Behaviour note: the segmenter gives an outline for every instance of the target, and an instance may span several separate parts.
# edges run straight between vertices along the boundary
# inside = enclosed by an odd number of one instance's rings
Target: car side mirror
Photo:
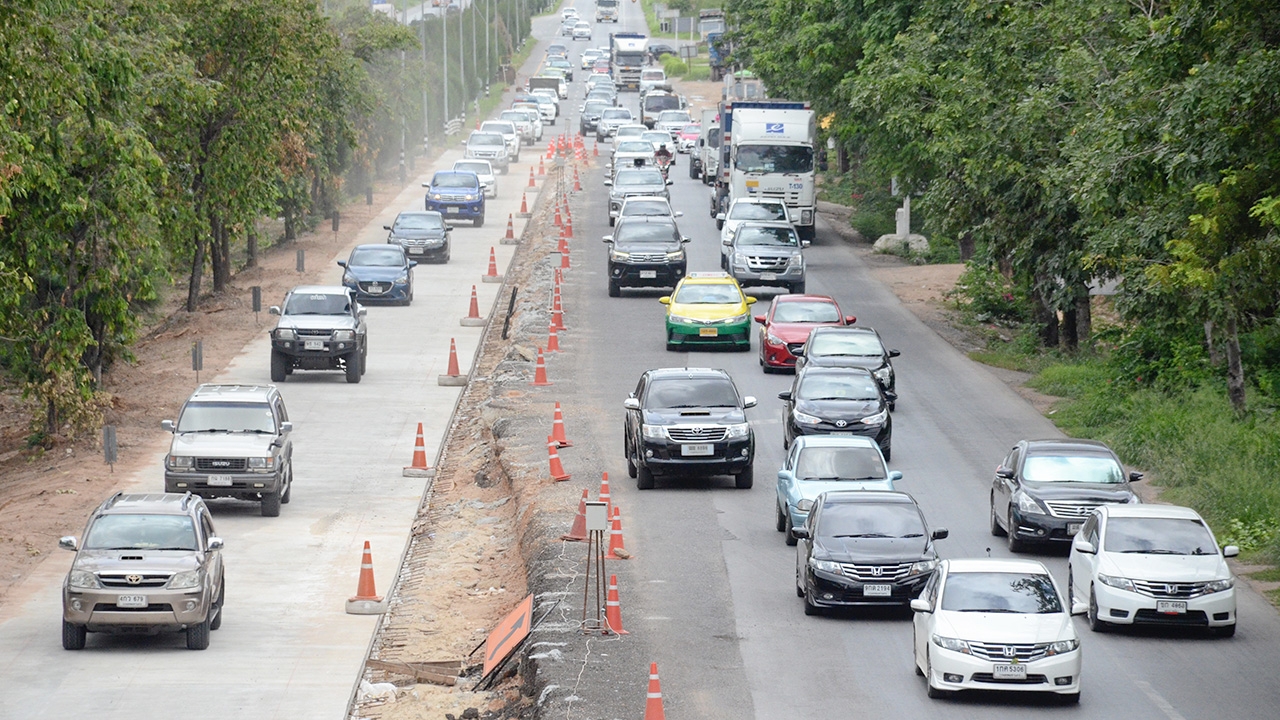
[[[268,311],[270,316],[271,315],[277,316],[281,315],[281,310],[279,306],[271,306]]]
[[[624,409],[631,410],[639,410],[640,406],[639,399],[632,397],[624,400]]]
[[[409,261],[408,265],[410,269],[414,268],[418,265],[418,261]]]
[[[731,234],[730,236],[726,237],[721,241],[724,246],[732,246],[733,242],[733,238]]]
[[[389,231],[393,228],[389,225],[383,225],[383,229]]]
[[[336,261],[336,263],[339,267],[343,267],[343,268],[347,267],[347,265],[346,261],[338,260],[340,261]]]
[[[949,530],[946,528],[937,528],[932,531],[931,536],[932,540],[937,540],[946,539],[949,535]]]
[[[607,244],[613,242],[613,239],[611,235],[604,235],[606,236],[602,236],[602,241]]]
[[[174,420],[161,420],[161,426],[162,430],[170,432],[174,432],[175,429]]]
[[[670,305],[672,300],[670,296],[664,296],[660,297],[658,301],[662,304],[666,305]]]
[[[922,598],[915,598],[910,601],[910,607],[912,611],[923,613],[931,613],[933,609],[932,605],[926,600]]]
[[[810,534],[807,528],[797,528],[793,527],[791,534],[793,538],[800,539],[810,539]]]
[[[424,182],[420,184],[423,186],[421,187],[428,188],[430,187],[430,183],[426,182]]]
[[[1006,479],[1015,479],[1015,474],[1013,470],[1003,466],[999,466],[996,471],[995,476]]]
[[[757,405],[757,399],[753,396],[744,396],[743,401],[743,409],[754,407]]]
[[[674,180],[670,179],[667,179],[665,183],[666,185],[670,186],[674,184]]]
[[[1238,546],[1232,545],[1228,545],[1223,548],[1223,556],[1228,558],[1233,557],[1237,557],[1240,551]]]
[[[789,471],[780,469],[777,473],[777,478],[781,481],[785,481],[791,479],[791,474]]]
[[[280,430],[281,434],[287,434],[293,431],[293,423],[290,421],[283,421],[280,425]]]
[[[777,397],[781,400],[786,401],[791,401],[792,395],[790,391],[784,391],[778,393]]]
[[[746,301],[747,305],[755,304],[758,300],[758,298],[751,296],[747,296]]]
[[[852,325],[856,323],[857,319],[856,315],[848,315],[844,317],[845,325]]]
[[[454,230],[454,226],[450,225],[445,225],[444,228],[445,232],[450,232]]]
[[[1071,615],[1076,616],[1087,615],[1089,610],[1088,602],[1084,600],[1077,600],[1072,603],[1070,610]]]
[[[894,470],[889,472],[888,478],[891,483],[895,483],[903,479],[903,472]]]
[[[73,536],[64,536],[59,539],[58,543],[58,547],[65,550],[76,551],[78,548],[77,539]]]
[[[800,244],[801,249],[810,247],[811,243],[810,241],[806,240],[802,240]]]
[[[1083,554],[1096,554],[1096,549],[1092,543],[1082,537],[1078,537],[1073,541],[1072,548],[1077,552]]]
[[[604,180],[603,181],[603,185],[607,187],[612,186],[614,182],[610,179],[606,179]]]
[[[753,315],[753,320],[758,323],[763,324],[766,322],[766,315]]]
[[[367,308],[361,306],[358,310],[358,317],[363,318],[367,316]]]
[[[691,238],[687,236],[682,236],[681,239],[681,244],[687,244],[691,242]]]
[[[899,357],[901,354],[899,350],[895,349],[890,349],[888,354],[890,358]]]
[[[1130,472],[1128,478],[1130,482],[1136,482],[1142,480],[1144,474],[1140,472]]]
[[[720,212],[714,217],[718,221],[722,221],[726,220],[726,213],[722,212]]]
[[[798,358],[803,356],[805,352],[804,347],[805,346],[801,346],[792,351],[792,354]]]
[[[681,217],[684,215],[683,211],[675,211],[674,213],[674,217]]]
[[[206,546],[208,551],[215,551],[223,549],[224,545],[224,541],[218,537],[210,537]]]

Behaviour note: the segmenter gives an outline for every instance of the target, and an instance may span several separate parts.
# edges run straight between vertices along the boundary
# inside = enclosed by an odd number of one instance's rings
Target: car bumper
[[[891,438],[891,428],[888,424],[876,425],[864,425],[860,423],[854,423],[838,429],[827,423],[823,423],[815,426],[798,424],[792,419],[788,418],[788,426],[791,431],[792,437],[798,437],[802,435],[860,436],[873,438],[882,449],[890,444]]]
[[[63,620],[94,632],[137,633],[155,633],[181,630],[204,621],[208,615],[210,600],[204,587],[187,590],[171,590],[164,588],[137,588],[84,589],[63,587]],[[121,608],[117,605],[120,595],[144,595],[148,604],[145,608]]]
[[[1157,598],[1104,585],[1095,582],[1094,591],[1098,605],[1098,619],[1117,624],[1135,624],[1192,627],[1218,627],[1231,625],[1236,622],[1236,597],[1234,588],[1196,598],[1162,598],[1186,603],[1186,611],[1182,613],[1162,613],[1157,611]]]
[[[888,581],[881,583],[864,583],[839,575],[807,569],[805,573],[806,590],[811,603],[816,606],[828,608],[866,606],[899,606],[906,605],[914,598],[918,596],[932,573],[908,577],[896,582]],[[875,585],[890,585],[890,596],[866,595],[866,587]]]
[[[493,167],[501,169],[506,169],[510,163],[510,158],[506,156],[497,157],[490,155],[485,156],[467,153],[464,153],[464,157],[468,159],[486,160],[490,162]]]
[[[448,243],[440,243],[442,244],[429,246],[425,245],[402,245],[406,255],[411,261],[434,261],[446,258],[449,254],[449,247]]]
[[[358,348],[358,340],[344,341],[334,341],[326,338],[319,341],[324,345],[318,349],[306,349],[305,342],[316,339],[303,336],[296,340],[286,340],[272,339],[272,347],[301,362],[309,360],[323,360],[334,359],[345,356]]]
[[[1027,680],[999,681],[993,679],[994,665],[1003,664],[970,655],[941,648],[931,642],[929,648],[931,659],[931,673],[930,682],[937,688],[950,691],[965,690],[982,690],[1052,692],[1063,694],[1072,694],[1080,692],[1081,653],[1078,649],[1069,653],[1024,663],[1027,667]]]
[[[710,325],[694,325],[676,324],[668,322],[666,326],[669,343],[681,345],[730,346],[744,348],[750,348],[749,323]]]
[[[731,265],[731,275],[744,287],[755,286],[787,285],[805,281],[805,272],[803,267],[796,268],[788,266],[785,270],[770,272],[760,272],[752,271],[743,266]]]
[[[484,203],[480,201],[466,201],[434,200],[428,199],[425,204],[425,210],[439,212],[447,219],[452,218],[475,219],[484,217]]]
[[[1015,506],[1011,509],[1012,527],[1008,529],[1015,539],[1032,542],[1071,542],[1087,518],[1062,518],[1046,514],[1033,514],[1023,513]]]
[[[778,345],[775,345],[763,340],[762,345],[762,359],[765,366],[772,368],[777,368],[794,369],[796,365],[796,358],[790,351],[785,343]]]
[[[621,287],[673,287],[685,276],[687,263],[661,264],[634,264],[609,262],[608,271],[610,280],[617,282]]]
[[[682,443],[645,440],[641,450],[641,464],[657,475],[708,475],[737,474],[753,463],[754,447],[753,437],[713,442],[713,455],[692,457],[683,455]]]
[[[359,282],[357,283],[344,283],[345,286],[352,290],[359,301],[363,304],[370,304],[401,302],[408,300],[410,296],[410,284],[406,282],[396,283],[383,282],[377,283]],[[386,288],[379,291],[373,288]]]
[[[282,487],[282,479],[278,472],[266,473],[249,473],[245,472],[222,474],[199,472],[178,472],[165,470],[165,492],[172,493],[190,492],[204,498],[216,498],[221,497],[242,498],[247,497],[256,499],[259,494],[276,492]]]

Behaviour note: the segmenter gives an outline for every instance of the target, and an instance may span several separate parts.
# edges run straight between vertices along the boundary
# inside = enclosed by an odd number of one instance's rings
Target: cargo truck
[[[617,88],[639,91],[641,73],[645,65],[647,54],[647,37],[637,33],[610,33],[611,73]]]
[[[618,0],[596,0],[595,20],[597,23],[608,22],[617,23],[619,10],[618,4]]]
[[[712,216],[726,211],[731,200],[742,197],[771,198],[783,200],[802,239],[813,240],[816,211],[814,146],[816,135],[816,119],[808,101],[757,100],[753,101],[726,101],[720,104],[721,143],[720,166],[712,201]]]
[[[720,134],[719,115],[718,109],[702,109],[701,114],[701,123],[700,136],[694,149],[690,156],[690,173],[692,178],[699,179],[706,185],[713,184],[717,175],[719,160]]]

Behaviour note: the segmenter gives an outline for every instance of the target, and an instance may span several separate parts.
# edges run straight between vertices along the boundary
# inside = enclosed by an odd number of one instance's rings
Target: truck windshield
[[[738,146],[735,162],[737,169],[749,173],[807,173],[813,171],[813,148],[801,146],[746,145]]]
[[[274,417],[270,406],[266,404],[201,402],[190,402],[183,410],[177,426],[177,433],[196,432],[230,432],[275,433]]]
[[[645,59],[645,54],[641,52],[623,52],[619,51],[614,53],[614,61],[616,65],[627,67],[635,67],[644,65]]]

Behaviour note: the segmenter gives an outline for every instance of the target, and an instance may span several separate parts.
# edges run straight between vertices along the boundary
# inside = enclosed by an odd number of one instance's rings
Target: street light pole
[[[458,24],[459,34],[458,38],[459,58],[459,68],[462,92],[462,99],[461,99],[463,111],[465,114],[465,105],[468,92],[468,86],[465,67],[464,40],[463,32],[462,13],[458,13],[459,20]]]
[[[476,6],[476,0],[471,0],[471,11],[472,39],[473,71],[479,76],[478,54],[478,44],[476,38],[476,26],[478,19],[478,10]],[[479,88],[477,88],[477,96],[479,93]]]
[[[420,19],[422,43],[423,75],[421,79],[423,122],[423,151],[425,160],[429,151],[429,123],[428,100],[428,69],[426,23],[426,2],[423,0],[421,7],[421,15]]]
[[[446,135],[447,133],[447,124],[450,120],[449,107],[449,58],[447,42],[448,37],[447,28],[447,12],[441,12],[442,28],[443,77],[443,115],[446,126]]]

